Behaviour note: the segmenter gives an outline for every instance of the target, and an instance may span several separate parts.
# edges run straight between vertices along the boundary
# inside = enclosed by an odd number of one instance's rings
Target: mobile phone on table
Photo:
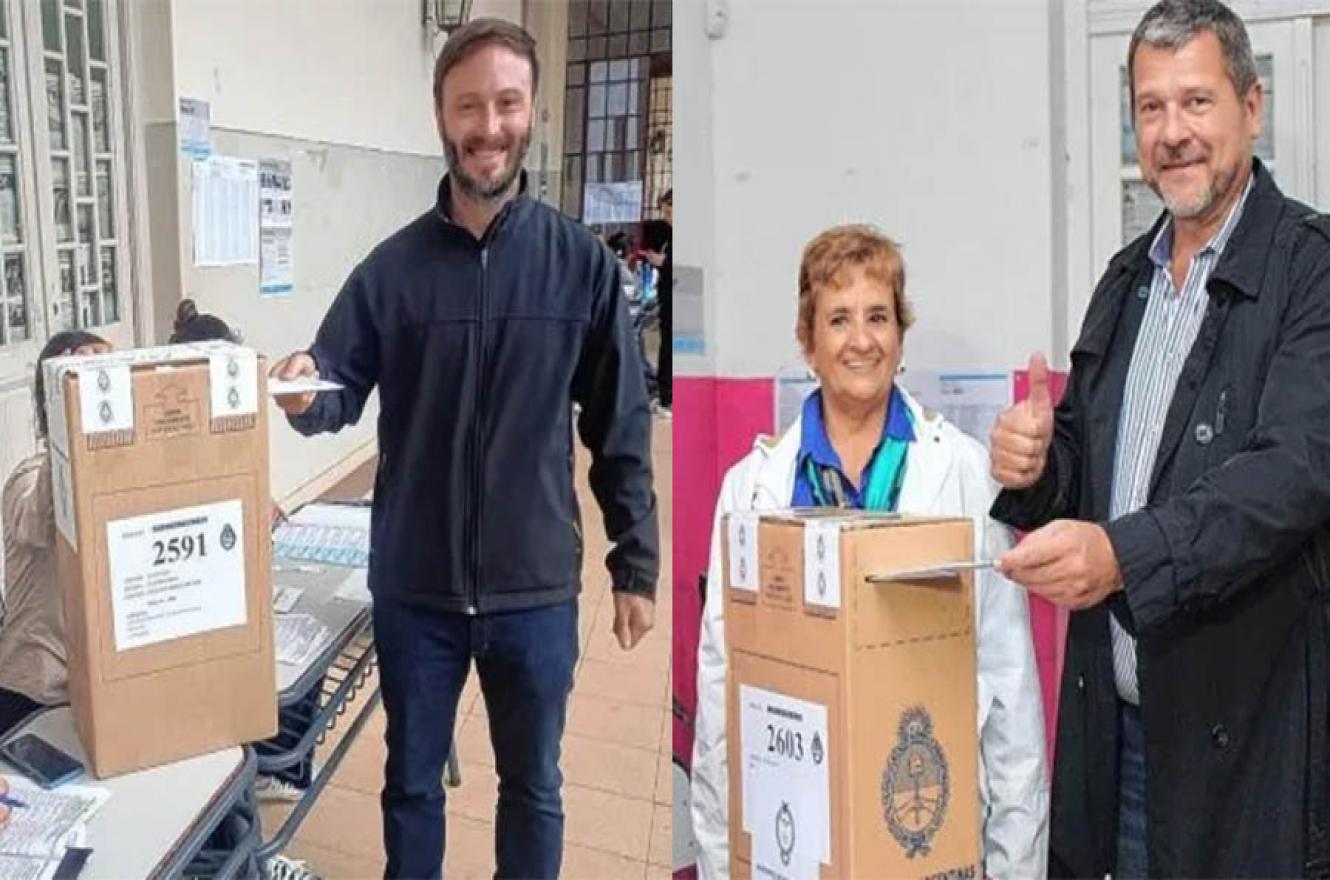
[[[44,788],[51,789],[77,778],[85,769],[81,762],[32,733],[27,733],[0,745],[0,757],[12,764],[28,777]]]

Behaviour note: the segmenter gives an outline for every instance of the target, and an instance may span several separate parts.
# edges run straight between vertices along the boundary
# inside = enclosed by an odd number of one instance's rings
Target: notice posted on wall
[[[828,719],[825,706],[749,685],[739,685],[742,774],[742,828],[752,835],[754,876],[819,877],[818,863],[831,863]]]
[[[247,623],[242,503],[237,499],[172,510],[107,522],[107,543],[115,645],[118,652]]]
[[[905,372],[902,383],[926,409],[937,411],[955,426],[987,447],[991,430],[1001,412],[1013,402],[1013,387],[1012,374],[1008,371],[947,371],[910,369]]]
[[[588,225],[598,225],[616,223],[639,223],[642,219],[643,197],[643,181],[629,181],[597,183],[588,181],[584,187],[583,222]]]
[[[199,267],[216,267],[257,263],[259,258],[258,165],[257,161],[213,155],[193,162],[193,200],[194,264]]]
[[[183,152],[195,158],[206,158],[212,154],[212,142],[210,124],[210,108],[208,102],[182,96],[179,100],[179,129],[180,147]]]
[[[260,295],[266,297],[288,296],[293,288],[293,261],[292,250],[293,216],[292,173],[290,161],[282,160],[264,160],[259,163],[260,235]]]

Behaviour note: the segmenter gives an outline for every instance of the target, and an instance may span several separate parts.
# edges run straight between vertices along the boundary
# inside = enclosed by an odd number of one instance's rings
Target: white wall
[[[716,264],[717,190],[715,176],[715,137],[712,58],[714,45],[704,33],[704,4],[698,0],[683,0],[675,3],[673,14],[673,172],[676,183],[674,239],[676,262],[681,266],[693,266],[702,268],[707,296],[706,332],[708,347],[704,356],[675,355],[675,370],[681,374],[708,375],[715,373],[716,321],[715,298],[712,294]]]
[[[175,0],[174,39],[178,94],[210,102],[212,123],[219,127],[391,151],[435,155],[440,151],[431,110],[433,59],[439,43],[427,37],[421,24],[421,3],[416,0]],[[498,16],[521,22],[521,0],[476,0],[472,16]]]
[[[804,242],[825,226],[848,221],[871,221],[902,242],[919,321],[907,340],[905,362],[916,367],[1016,366],[1034,349],[1047,350],[1054,338],[1050,147],[1050,18],[1048,0],[894,0],[876,3],[733,0],[727,35],[711,41],[701,32],[701,9],[676,11],[678,97],[680,185],[678,262],[706,267],[715,373],[728,376],[763,375],[798,358],[793,336],[798,258]],[[714,223],[714,254],[686,230]],[[700,82],[685,59],[710,61],[710,83]],[[708,164],[700,152],[714,150],[714,170],[705,178],[693,177]],[[696,359],[680,360],[681,371],[700,372]],[[710,123],[709,136],[693,136],[699,120]]]

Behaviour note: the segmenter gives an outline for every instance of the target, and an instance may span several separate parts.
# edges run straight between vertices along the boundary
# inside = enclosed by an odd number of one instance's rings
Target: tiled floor
[[[606,542],[597,508],[586,483],[587,456],[580,454],[578,473],[587,540],[580,622],[582,647],[563,746],[565,829],[563,877],[655,880],[669,876],[670,849],[669,668],[670,662],[671,452],[670,422],[657,420],[654,433],[655,482],[661,514],[662,566],[654,629],[632,652],[622,652],[612,634],[613,608],[604,569]],[[309,861],[326,880],[382,876],[383,863],[379,801],[384,757],[382,709],[374,714],[285,854]],[[450,878],[488,878],[494,874],[493,843],[496,782],[484,705],[473,674],[464,692],[456,729],[463,785],[448,791],[445,875]],[[264,828],[277,828],[285,810],[264,805]]]

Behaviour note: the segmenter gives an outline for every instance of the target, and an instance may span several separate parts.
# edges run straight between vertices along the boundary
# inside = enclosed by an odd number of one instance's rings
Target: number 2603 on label
[[[766,724],[768,736],[768,752],[797,762],[803,760],[805,753],[802,732],[770,724]]]

